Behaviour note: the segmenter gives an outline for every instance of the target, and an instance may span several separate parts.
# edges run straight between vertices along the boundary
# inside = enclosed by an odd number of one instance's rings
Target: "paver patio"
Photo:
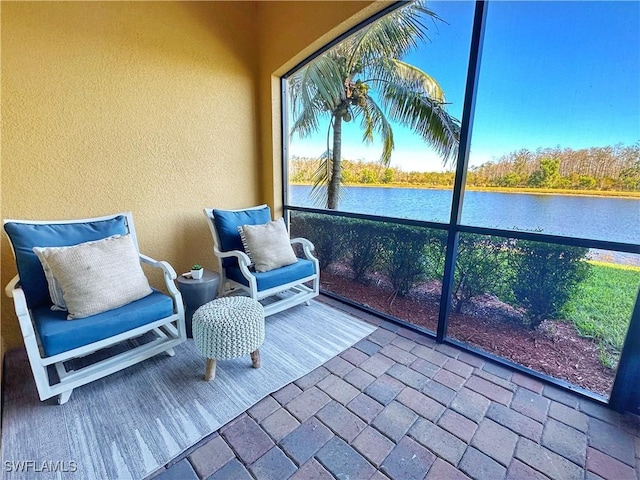
[[[629,414],[621,415],[601,405],[447,345],[440,345],[428,337],[323,298],[329,303],[379,326],[370,336],[299,380],[270,395],[153,475],[154,480],[225,479],[394,479],[400,480],[427,479],[585,479],[640,480],[640,418]]]

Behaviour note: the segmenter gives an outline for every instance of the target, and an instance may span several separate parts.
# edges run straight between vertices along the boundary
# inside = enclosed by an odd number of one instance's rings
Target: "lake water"
[[[635,244],[640,243],[640,199],[608,198],[608,197],[467,191],[464,197],[462,220],[465,225],[524,231],[534,231],[549,234]],[[452,198],[452,190],[399,188],[359,187],[344,187],[339,209],[343,211],[437,222],[448,223]],[[309,196],[311,186],[290,186],[290,205],[315,207]],[[615,261],[640,265],[640,254],[614,254]],[[632,261],[623,261],[622,256]]]

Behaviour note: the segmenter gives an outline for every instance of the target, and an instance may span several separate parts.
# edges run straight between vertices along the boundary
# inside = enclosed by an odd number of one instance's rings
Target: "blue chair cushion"
[[[50,307],[51,303],[47,283],[41,263],[33,251],[33,247],[55,247],[75,245],[85,242],[99,240],[117,234],[123,235],[128,233],[125,216],[120,215],[111,219],[84,223],[44,224],[9,222],[5,223],[4,227],[11,241],[15,254],[20,283],[25,294],[28,306],[33,309],[42,306]]]
[[[245,251],[238,231],[238,227],[244,225],[260,225],[265,224],[271,221],[271,214],[269,206],[258,209],[252,209],[237,211],[232,211],[213,209],[214,222],[217,234],[220,240],[220,249],[225,252],[233,250]],[[238,261],[234,258],[225,258],[223,261],[223,267],[236,266]]]
[[[48,306],[42,306],[32,311],[32,317],[46,357],[61,353],[105,339],[167,317],[173,314],[173,303],[172,298],[160,292],[154,290],[150,295],[121,307],[85,318],[73,320],[66,320],[67,312],[57,311],[51,311]]]
[[[315,274],[315,264],[310,260],[299,258],[296,263],[265,272],[252,272],[256,279],[258,291],[262,291],[302,279]],[[239,266],[233,266],[225,269],[227,277],[241,284],[248,286],[249,284],[248,280],[243,276]]]

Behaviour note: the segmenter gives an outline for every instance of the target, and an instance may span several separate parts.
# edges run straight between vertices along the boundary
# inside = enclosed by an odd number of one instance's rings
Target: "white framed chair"
[[[131,211],[107,216],[83,219],[51,221],[4,220],[4,228],[14,252],[18,273],[6,286],[5,292],[13,301],[40,401],[57,396],[59,404],[66,403],[74,389],[164,352],[171,356],[175,354],[174,347],[187,340],[182,296],[175,285],[176,272],[167,262],[155,260],[140,253]],[[49,286],[41,261],[34,251],[34,247],[68,247],[102,240],[108,238],[126,238],[136,270],[142,263],[161,270],[168,295],[145,286],[150,292],[143,297],[118,307],[83,318],[67,319],[67,311],[53,310]],[[78,360],[100,350],[100,360],[83,366]],[[111,348],[126,342],[127,348]],[[54,368],[58,378],[50,373]]]
[[[319,295],[320,273],[319,263],[313,254],[314,246],[309,240],[302,238],[290,239],[291,246],[300,244],[302,255],[295,263],[265,272],[256,272],[249,256],[245,252],[238,227],[245,225],[261,225],[272,221],[270,209],[266,204],[244,209],[225,210],[205,208],[204,212],[213,238],[213,250],[221,277],[218,295],[223,296],[240,291],[258,301],[273,297],[264,303],[265,317],[274,314],[299,304],[304,303]]]

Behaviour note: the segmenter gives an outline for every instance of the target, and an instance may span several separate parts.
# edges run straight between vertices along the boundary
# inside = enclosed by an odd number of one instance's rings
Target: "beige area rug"
[[[3,396],[2,451],[3,479],[140,479],[148,475],[270,394],[313,370],[371,333],[375,327],[320,302],[311,302],[310,306],[301,305],[267,318],[265,343],[260,347],[262,368],[252,369],[250,357],[219,361],[215,381],[203,381],[205,361],[197,352],[191,339],[179,346],[174,357],[160,355],[93,383],[76,389],[67,404],[60,406],[52,399],[45,402],[39,401],[25,352],[21,350],[9,352],[5,358]]]

